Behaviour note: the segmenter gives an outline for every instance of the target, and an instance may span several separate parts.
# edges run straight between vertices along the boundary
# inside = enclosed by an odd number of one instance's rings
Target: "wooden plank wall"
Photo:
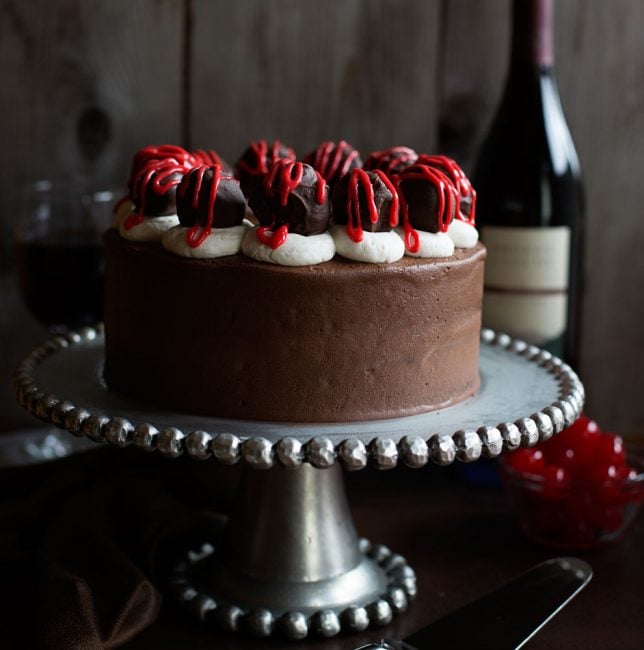
[[[0,377],[7,377],[12,365],[44,334],[20,305],[7,252],[10,227],[18,207],[16,188],[23,182],[56,170],[60,175],[83,176],[102,184],[123,183],[132,151],[145,143],[168,141],[216,148],[228,161],[234,161],[250,139],[280,137],[303,154],[323,139],[344,137],[364,152],[396,143],[452,154],[469,170],[501,92],[507,63],[509,0],[335,0],[322,3],[306,0],[147,0],[39,1],[4,0],[0,5],[0,61],[4,81],[0,96],[0,192],[6,207],[0,214],[0,250],[5,261],[0,276]],[[590,414],[626,435],[644,432],[644,409],[640,395],[644,379],[644,261],[644,227],[638,210],[644,200],[644,59],[644,4],[637,0],[559,0],[557,7],[558,79],[566,113],[584,166],[588,204],[585,319],[581,372],[588,389]],[[0,382],[0,429],[30,424]]]

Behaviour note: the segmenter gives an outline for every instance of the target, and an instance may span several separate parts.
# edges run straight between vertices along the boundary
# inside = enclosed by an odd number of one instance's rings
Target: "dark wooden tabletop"
[[[169,605],[156,623],[127,646],[131,650],[175,648],[256,650],[289,646],[293,649],[350,650],[383,636],[400,639],[491,590],[540,561],[565,553],[541,547],[523,538],[518,529],[502,488],[472,484],[448,469],[432,467],[421,471],[399,469],[392,472],[363,471],[346,477],[348,496],[359,533],[376,542],[384,543],[405,556],[418,574],[418,595],[409,610],[384,629],[322,641],[294,644],[277,641],[260,641],[241,636],[226,635],[197,624]],[[638,649],[644,646],[644,517],[641,513],[626,537],[614,547],[576,554],[592,564],[595,576],[587,588],[524,647],[531,648],[579,650]],[[491,638],[488,648],[498,648]]]

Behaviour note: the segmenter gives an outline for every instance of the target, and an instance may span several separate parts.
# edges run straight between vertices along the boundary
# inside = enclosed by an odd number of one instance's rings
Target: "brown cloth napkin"
[[[118,648],[156,621],[162,602],[162,592],[167,571],[185,544],[215,540],[221,529],[226,508],[238,477],[235,472],[208,462],[172,461],[137,451],[102,448],[60,461],[0,472],[0,590],[2,594],[0,647],[96,650]]]

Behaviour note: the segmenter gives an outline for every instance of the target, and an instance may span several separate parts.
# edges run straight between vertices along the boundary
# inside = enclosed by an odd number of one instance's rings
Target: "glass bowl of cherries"
[[[520,526],[525,535],[535,541],[552,547],[581,550],[593,549],[614,543],[620,539],[636,516],[644,496],[644,459],[636,452],[627,453],[623,439],[613,433],[602,431],[594,420],[582,416],[577,422],[549,440],[529,449],[520,449],[506,455],[501,460],[500,467],[502,479],[516,511]]]

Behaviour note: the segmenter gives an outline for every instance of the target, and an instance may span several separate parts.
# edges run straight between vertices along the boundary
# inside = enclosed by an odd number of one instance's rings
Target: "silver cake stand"
[[[102,381],[103,331],[101,325],[54,338],[34,350],[14,372],[13,385],[18,400],[31,414],[79,436],[121,447],[132,445],[173,459],[185,454],[194,460],[246,465],[233,511],[220,538],[195,549],[188,549],[173,571],[170,583],[177,597],[203,621],[214,621],[227,630],[244,630],[262,638],[275,633],[293,641],[312,634],[328,638],[342,631],[361,631],[372,625],[383,625],[405,609],[416,592],[415,573],[402,556],[357,536],[344,493],[342,470],[355,471],[371,465],[385,471],[403,463],[411,468],[474,461],[544,441],[576,421],[584,401],[584,388],[572,369],[547,351],[489,330],[483,330],[480,363],[481,387],[476,397],[448,409],[399,419],[339,424],[292,424],[208,418],[161,410],[112,393]]]

